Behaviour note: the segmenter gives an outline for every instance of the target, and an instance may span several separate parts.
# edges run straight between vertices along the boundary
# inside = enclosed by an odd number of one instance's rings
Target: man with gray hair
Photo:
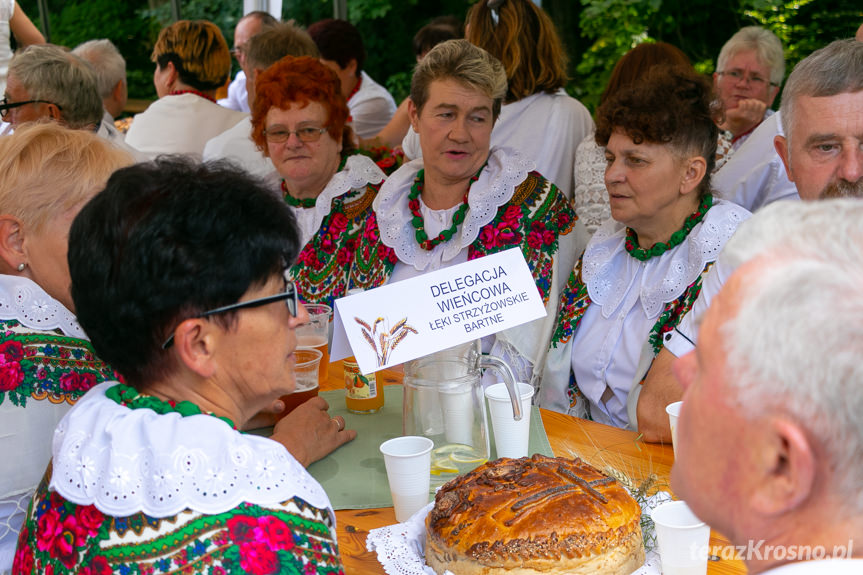
[[[286,56],[304,56],[319,57],[317,46],[305,30],[290,22],[276,24],[263,32],[252,37],[245,43],[244,70],[249,104],[253,107],[255,98],[254,84],[257,77],[267,68]],[[203,154],[203,160],[227,158],[237,162],[250,173],[277,185],[279,177],[272,163],[256,146],[250,137],[252,129],[251,119],[247,116],[233,127],[207,142]]]
[[[775,148],[784,163],[789,179],[795,183],[801,198],[807,200],[829,197],[863,197],[863,43],[852,38],[836,41],[812,54],[798,64],[790,76],[784,88],[780,110],[786,133],[775,137]]]
[[[780,202],[767,207],[740,226],[719,257],[737,269],[712,302],[701,325],[698,349],[676,361],[674,371],[685,391],[677,426],[678,442],[671,486],[702,520],[727,537],[751,574],[863,574],[863,498],[858,484],[863,472],[863,361],[863,225],[863,202],[845,199],[820,202]]]
[[[98,92],[96,77],[89,64],[60,47],[50,45],[33,45],[16,54],[9,66],[6,89],[3,102],[0,106],[0,114],[13,128],[19,124],[44,118],[49,118],[73,129],[89,129],[95,131],[99,128],[103,113],[103,104]]]
[[[113,119],[119,116],[125,107],[128,99],[128,93],[126,75],[126,62],[114,44],[109,39],[98,39],[85,42],[73,49],[72,53],[80,57],[89,63],[95,72],[99,91],[106,112],[103,121],[113,124]]]

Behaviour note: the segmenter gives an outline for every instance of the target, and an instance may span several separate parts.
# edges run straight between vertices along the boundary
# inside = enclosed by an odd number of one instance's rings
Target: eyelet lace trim
[[[702,221],[694,227],[683,243],[660,257],[641,262],[631,257],[625,250],[626,226],[610,219],[596,231],[585,251],[583,262],[583,278],[592,302],[601,306],[603,317],[609,318],[618,310],[633,288],[639,291],[640,302],[647,318],[656,318],[666,304],[679,297],[696,279],[703,271],[707,263],[715,261],[724,245],[741,223],[750,216],[749,212],[733,203],[717,200]],[[642,267],[644,272],[638,273],[637,267]]]
[[[28,278],[6,275],[0,275],[0,318],[18,320],[22,325],[33,330],[47,331],[58,329],[66,336],[89,340],[73,313],[65,308],[61,303],[50,296],[37,284]]]
[[[117,382],[106,382],[92,389],[68,414],[56,428],[54,440],[54,469],[50,486],[68,500],[80,505],[94,504],[102,512],[116,517],[141,512],[154,517],[171,517],[185,509],[207,514],[223,513],[244,502],[262,505],[276,504],[298,496],[315,507],[331,508],[329,500],[322,488],[281,444],[266,438],[242,434],[233,430],[222,421],[204,414],[185,417],[175,413],[160,415],[148,409],[133,410],[119,405],[105,396],[105,391]]]
[[[344,169],[336,173],[330,180],[317,198],[314,208],[310,209],[294,208],[302,232],[303,246],[319,229],[324,219],[330,212],[333,199],[343,195],[355,189],[364,189],[369,184],[380,184],[386,177],[382,170],[368,157],[358,153],[347,158]]]
[[[597,145],[592,134],[577,147],[575,166],[575,186],[573,200],[573,206],[580,220],[583,221],[589,233],[593,234],[600,225],[611,217],[610,207],[607,190],[604,181],[605,168],[607,164],[604,153],[604,148]]]
[[[423,250],[416,241],[414,228],[411,223],[412,216],[408,204],[408,195],[416,175],[424,165],[422,159],[411,161],[392,174],[382,186],[374,203],[381,240],[387,246],[394,249],[400,261],[412,265],[418,270],[423,270],[436,261],[449,261],[477,239],[482,228],[494,219],[499,208],[511,199],[517,186],[524,182],[535,166],[534,161],[512,149],[494,148],[489,156],[488,165],[471,188],[468,200],[469,209],[464,221],[451,240],[437,246],[431,251]]]

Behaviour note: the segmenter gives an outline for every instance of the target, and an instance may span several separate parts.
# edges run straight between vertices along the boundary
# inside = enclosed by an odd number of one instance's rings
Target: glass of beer
[[[298,348],[304,348],[315,349],[321,352],[322,356],[319,367],[319,383],[327,380],[329,361],[328,343],[329,335],[329,324],[332,313],[332,308],[324,304],[303,304],[310,317],[309,323],[303,325],[297,328]]]
[[[322,357],[321,351],[314,349],[297,348],[294,352],[296,362],[294,369],[296,380],[296,388],[293,392],[280,398],[285,403],[285,409],[277,418],[281,418],[298,406],[319,393],[319,367]]]

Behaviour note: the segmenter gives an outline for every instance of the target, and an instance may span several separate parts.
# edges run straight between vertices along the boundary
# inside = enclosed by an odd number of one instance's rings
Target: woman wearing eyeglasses
[[[132,158],[91,132],[67,129],[54,123],[21,125],[14,134],[0,138],[0,257],[0,459],[3,469],[0,475],[0,572],[8,572],[12,563],[16,541],[28,503],[49,462],[54,428],[71,407],[92,385],[115,378],[113,370],[95,354],[86,334],[78,323],[69,290],[69,273],[66,261],[67,237],[72,220],[84,203],[102,188],[113,170],[132,163]]]
[[[304,302],[332,304],[334,300],[345,295],[348,289],[376,287],[367,269],[379,258],[395,261],[392,251],[380,244],[375,215],[370,206],[386,176],[370,158],[356,153],[352,130],[346,125],[350,113],[340,90],[338,76],[315,58],[289,56],[272,65],[256,79],[252,117],[252,138],[272,162],[282,179],[281,192],[285,202],[293,208],[300,228],[302,250],[291,272]]]
[[[14,565],[24,573],[80,573],[172,572],[217,573],[341,573],[333,513],[326,493],[303,467],[354,437],[341,417],[329,418],[324,398],[314,398],[278,422],[271,438],[239,433],[251,417],[294,388],[295,328],[309,319],[284,273],[299,251],[296,227],[291,211],[261,183],[229,164],[194,164],[185,160],[167,158],[117,171],[101,194],[85,207],[71,228],[69,255],[73,296],[80,320],[98,352],[124,376],[124,382],[107,382],[94,387],[59,424],[54,443],[53,467],[34,497]]]

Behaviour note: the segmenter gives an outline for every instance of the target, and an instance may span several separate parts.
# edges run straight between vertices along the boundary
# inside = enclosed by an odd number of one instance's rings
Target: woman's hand
[[[328,403],[321,397],[317,396],[310,399],[293,410],[276,424],[271,439],[283,444],[294,457],[305,467],[329,454],[342,445],[354,439],[358,433],[354,430],[345,429],[344,417],[339,416],[331,417],[328,411]]]
[[[719,127],[728,130],[735,136],[745,133],[755,128],[763,119],[767,108],[767,104],[761,100],[753,99],[747,99],[739,102],[738,106],[725,111],[725,116],[724,121]]]

